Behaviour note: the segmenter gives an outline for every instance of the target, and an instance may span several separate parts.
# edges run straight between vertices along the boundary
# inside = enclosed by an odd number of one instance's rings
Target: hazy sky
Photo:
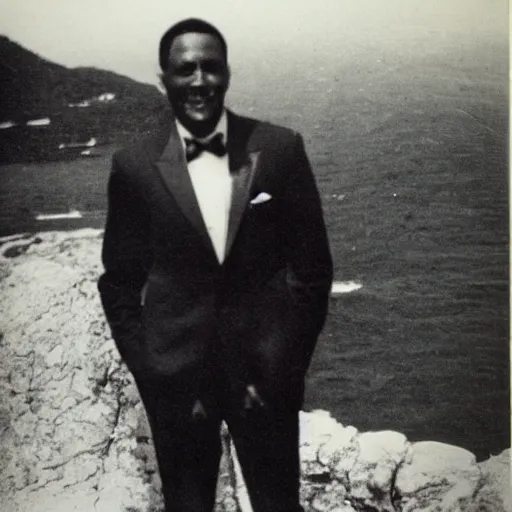
[[[230,49],[232,66],[248,57],[254,59],[270,49],[277,51],[320,52],[326,45],[340,49],[379,46],[401,51],[412,45],[417,51],[435,45],[444,45],[458,41],[463,44],[473,41],[506,43],[508,35],[508,0],[218,0],[78,0],[0,0],[0,32],[47,59],[72,67],[90,65],[113,70],[143,81],[156,82],[157,71],[156,50],[160,36],[171,24],[185,17],[198,16],[214,23],[225,33]]]

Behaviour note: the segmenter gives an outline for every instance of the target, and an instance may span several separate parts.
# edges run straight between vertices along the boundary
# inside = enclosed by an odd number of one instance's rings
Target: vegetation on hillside
[[[53,63],[26,49],[4,36],[0,37],[0,123],[13,122],[16,126],[0,130],[0,162],[52,160],[66,158],[77,154],[58,150],[59,144],[75,141],[84,141],[94,137],[102,143],[127,140],[148,130],[157,113],[165,103],[165,99],[155,86],[144,84],[112,72],[94,68],[82,67],[72,69]],[[103,93],[112,93],[115,97],[110,101],[91,101],[87,107],[69,106],[98,98]],[[35,127],[26,126],[26,121],[39,118],[50,118],[50,125]]]

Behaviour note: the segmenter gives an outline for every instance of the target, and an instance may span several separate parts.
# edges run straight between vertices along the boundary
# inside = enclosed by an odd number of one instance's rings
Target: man
[[[225,40],[216,28],[201,20],[187,19],[170,28],[160,41],[162,77],[174,116],[166,112],[164,122],[148,140],[115,153],[109,187],[109,209],[103,248],[104,273],[98,282],[102,303],[119,351],[135,378],[151,425],[167,512],[208,511],[213,510],[220,451],[219,427],[222,420],[226,421],[236,448],[255,512],[290,512],[299,510],[298,412],[303,402],[304,379],[319,332],[324,324],[332,275],[332,263],[317,189],[300,136],[290,130],[235,115],[223,107],[230,77]]]

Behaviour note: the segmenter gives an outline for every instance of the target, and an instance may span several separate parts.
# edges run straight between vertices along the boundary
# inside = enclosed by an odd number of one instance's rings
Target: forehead
[[[169,56],[170,60],[193,60],[197,58],[219,59],[224,60],[224,55],[222,45],[218,38],[211,34],[190,32],[178,36],[174,39],[170,48]]]

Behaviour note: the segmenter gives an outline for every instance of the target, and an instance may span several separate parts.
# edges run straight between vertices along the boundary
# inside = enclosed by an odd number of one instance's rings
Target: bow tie
[[[223,133],[217,133],[214,137],[207,142],[201,142],[195,139],[191,139],[185,138],[186,149],[185,147],[187,163],[198,157],[203,151],[207,151],[217,156],[221,157],[226,154],[226,147],[223,141]]]

